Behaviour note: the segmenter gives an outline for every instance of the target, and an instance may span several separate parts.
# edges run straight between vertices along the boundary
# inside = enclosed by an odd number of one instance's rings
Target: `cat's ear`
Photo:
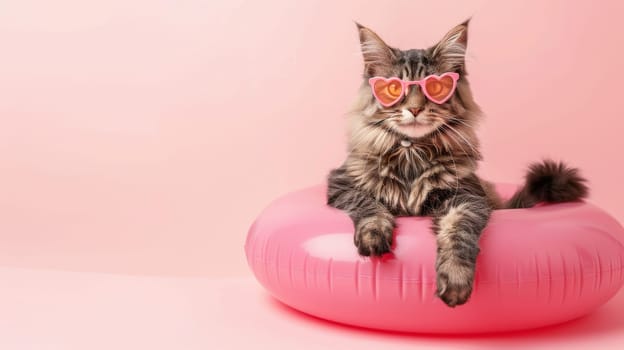
[[[464,22],[454,27],[445,35],[441,41],[432,48],[432,56],[434,61],[439,64],[441,70],[448,71],[463,71],[465,66],[465,56],[467,47],[468,33],[468,27],[470,19],[469,19]]]
[[[382,75],[389,73],[396,59],[396,52],[390,47],[375,33],[371,30],[363,26],[356,22],[357,29],[358,29],[361,48],[365,66],[364,71],[365,75],[370,77]]]

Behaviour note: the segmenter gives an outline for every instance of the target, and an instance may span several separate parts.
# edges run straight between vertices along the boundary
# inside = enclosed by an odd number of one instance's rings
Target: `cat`
[[[364,63],[363,82],[359,90],[351,119],[347,158],[340,167],[332,170],[328,176],[327,205],[346,211],[354,223],[354,243],[360,256],[380,256],[391,251],[396,216],[432,216],[437,245],[436,272],[436,294],[449,308],[468,302],[472,291],[477,257],[480,251],[479,238],[494,209],[530,207],[541,201],[556,203],[580,200],[588,196],[588,188],[578,169],[550,160],[544,160],[530,165],[524,184],[509,201],[503,202],[495,192],[492,184],[475,175],[478,161],[482,159],[475,128],[482,112],[473,98],[467,76],[465,61],[469,20],[451,29],[436,45],[426,49],[400,50],[389,46],[373,31],[356,22]],[[375,77],[396,77],[405,81],[420,80],[431,75],[436,79],[426,91],[422,85],[411,85],[403,91],[398,81],[392,86],[386,81],[373,89],[369,79]],[[424,94],[435,95],[444,72],[457,78],[455,89],[444,103],[436,103]],[[385,108],[381,102],[388,95],[398,98],[397,103]],[[373,92],[383,95],[380,101]]]

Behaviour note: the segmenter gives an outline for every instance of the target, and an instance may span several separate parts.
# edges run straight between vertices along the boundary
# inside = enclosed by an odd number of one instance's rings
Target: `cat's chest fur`
[[[377,155],[377,171],[380,177],[389,177],[397,179],[409,184],[418,180],[419,176],[428,168],[432,166],[432,162],[415,149],[404,144],[397,148],[393,151],[386,154]]]
[[[413,211],[408,209],[408,199],[413,188],[418,187],[418,183],[421,179],[421,175],[436,164],[435,160],[430,159],[421,151],[407,145],[399,145],[388,152],[376,155],[369,155],[364,159],[353,158],[347,167],[356,180],[357,186],[365,190],[395,213],[405,215]]]

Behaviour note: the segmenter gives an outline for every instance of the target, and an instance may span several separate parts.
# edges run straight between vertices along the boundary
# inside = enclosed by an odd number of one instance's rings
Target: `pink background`
[[[345,155],[345,114],[360,83],[361,59],[353,19],[375,29],[388,43],[402,48],[430,46],[453,26],[472,15],[468,63],[474,93],[487,116],[480,130],[485,159],[480,173],[495,181],[518,182],[527,163],[545,156],[564,159],[581,168],[592,184],[592,200],[624,222],[622,174],[619,151],[624,148],[621,94],[624,73],[619,67],[624,48],[621,27],[624,4],[618,1],[392,1],[255,1],[159,0],[58,1],[12,0],[0,2],[0,266],[8,268],[50,269],[155,276],[217,278],[250,276],[242,253],[246,229],[268,201],[283,193],[322,181],[330,168],[339,165]]]

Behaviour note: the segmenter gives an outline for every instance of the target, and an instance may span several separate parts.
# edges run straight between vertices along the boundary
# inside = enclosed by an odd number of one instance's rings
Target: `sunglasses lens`
[[[449,76],[445,76],[441,78],[431,77],[425,82],[424,87],[427,93],[434,102],[439,101],[443,101],[449,97],[453,93],[454,87],[454,83],[453,79]]]
[[[385,105],[390,105],[398,101],[402,94],[402,86],[400,82],[395,80],[377,80],[374,84],[375,95],[380,102]]]

